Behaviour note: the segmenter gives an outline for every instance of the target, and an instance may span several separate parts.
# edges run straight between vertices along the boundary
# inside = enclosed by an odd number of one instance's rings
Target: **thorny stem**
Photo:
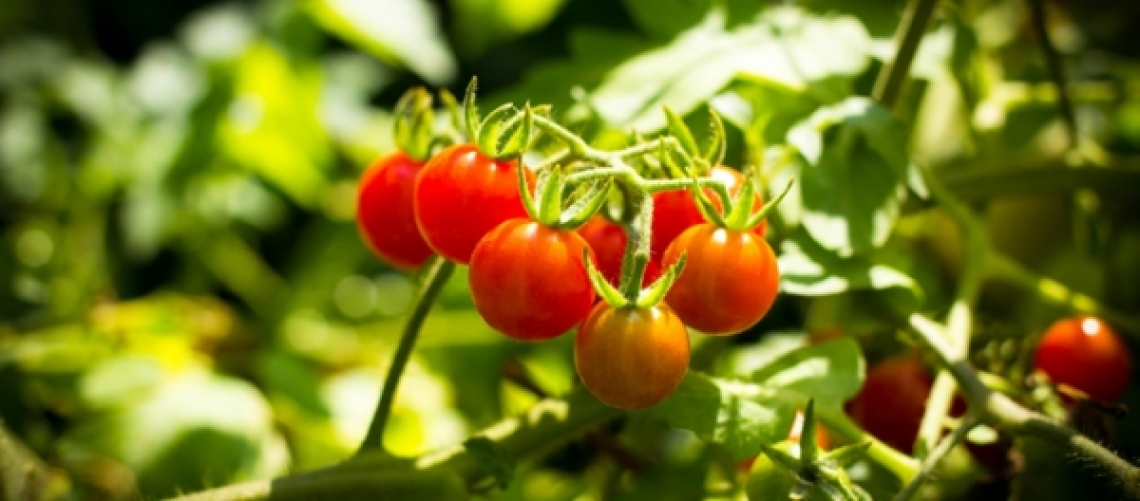
[[[454,271],[455,264],[441,257],[436,257],[424,277],[425,285],[416,301],[412,312],[405,326],[385,379],[378,403],[364,440],[357,453],[374,448],[383,448],[383,435],[400,381],[413,350],[421,328],[435,302],[436,298]]]

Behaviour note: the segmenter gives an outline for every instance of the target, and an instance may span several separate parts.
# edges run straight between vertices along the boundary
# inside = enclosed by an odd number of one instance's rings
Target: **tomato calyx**
[[[807,494],[814,490],[820,490],[834,494],[833,498],[852,500],[870,499],[868,495],[850,481],[843,468],[864,456],[865,452],[870,446],[870,442],[846,445],[829,452],[822,451],[817,442],[814,412],[814,402],[809,400],[804,411],[797,455],[795,448],[783,447],[761,444],[763,454],[773,466],[795,480],[791,495],[791,499],[808,499]]]
[[[600,210],[606,201],[613,183],[612,178],[588,181],[583,189],[577,189],[572,192],[569,206],[564,209],[564,205],[567,201],[564,195],[567,187],[565,172],[560,164],[556,164],[539,171],[533,194],[523,168],[518,169],[517,184],[525,209],[531,218],[549,227],[567,230],[573,230],[582,226]]]
[[[403,94],[396,104],[394,111],[395,116],[394,127],[394,138],[396,146],[412,159],[418,162],[426,162],[431,156],[436,138],[434,132],[433,99],[431,94],[425,89],[421,87],[413,87]]]
[[[508,160],[518,158],[529,149],[536,137],[534,122],[534,111],[545,112],[549,107],[543,106],[536,109],[527,104],[524,110],[519,110],[511,103],[502,104],[481,120],[478,111],[475,97],[477,86],[477,78],[473,77],[466,90],[463,106],[463,114],[468,137],[475,142],[481,153],[495,160]]]

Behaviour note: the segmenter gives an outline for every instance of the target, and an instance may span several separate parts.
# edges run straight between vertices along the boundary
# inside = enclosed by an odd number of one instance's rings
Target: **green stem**
[[[1051,40],[1048,32],[1046,14],[1041,0],[1028,0],[1032,23],[1045,59],[1046,67],[1053,84],[1056,88],[1058,97],[1058,109],[1070,140],[1069,148],[1077,148],[1079,144],[1079,129],[1072,101],[1066,83],[1065,73],[1059,54]]]
[[[410,317],[405,326],[394,356],[388,370],[376,409],[364,440],[357,453],[373,448],[383,448],[383,435],[401,378],[412,353],[421,328],[442,289],[454,271],[455,264],[437,256],[424,277],[425,285],[417,299]]]
[[[905,482],[914,477],[918,469],[918,463],[912,458],[892,448],[859,428],[842,410],[821,406],[816,409],[817,417],[827,428],[829,432],[833,432],[846,441],[853,443],[871,443],[865,454],[872,461],[888,470],[901,482]]]
[[[931,18],[938,0],[911,0],[903,16],[903,20],[896,35],[896,44],[898,48],[894,58],[886,64],[877,77],[872,94],[873,98],[888,108],[893,107],[907,78],[910,67],[922,38],[925,34],[927,24]]]
[[[963,421],[961,425],[957,427],[951,435],[945,438],[932,450],[930,454],[922,463],[918,472],[896,496],[894,501],[907,501],[916,494],[921,486],[953,448],[963,440],[969,431],[977,425],[978,421],[975,414],[970,414]]]

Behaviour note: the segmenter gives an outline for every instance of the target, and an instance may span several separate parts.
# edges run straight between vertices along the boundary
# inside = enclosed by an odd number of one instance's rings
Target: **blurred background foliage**
[[[367,254],[353,223],[355,180],[370,160],[391,148],[391,104],[409,85],[461,90],[471,75],[479,75],[484,108],[506,101],[552,102],[561,117],[600,144],[623,144],[631,127],[649,133],[664,126],[661,105],[670,105],[700,126],[710,105],[731,123],[730,164],[760,163],[768,146],[783,143],[794,125],[853,94],[865,96],[891,45],[902,1],[809,0],[786,5],[758,0],[448,0],[269,0],[233,2],[202,0],[6,0],[0,4],[0,418],[34,453],[67,474],[76,498],[115,499],[153,497],[326,465],[348,456],[363,437],[403,317],[415,294],[416,278],[390,270]],[[1126,311],[1140,311],[1140,185],[1115,182],[1073,192],[1060,184],[985,191],[987,177],[1011,168],[1042,168],[1064,161],[1065,130],[1022,1],[943,1],[933,31],[923,45],[904,104],[913,158],[943,172],[956,190],[983,211],[996,245],[1020,261]],[[868,359],[897,350],[898,342],[862,304],[864,289],[897,290],[918,309],[942,311],[960,267],[960,244],[946,215],[887,197],[864,209],[887,218],[877,252],[848,259],[829,253],[852,243],[803,238],[797,226],[813,231],[811,194],[780,207],[781,229],[802,272],[784,285],[814,300],[784,297],[768,320],[735,341],[747,345],[768,331],[790,328],[797,336],[837,327],[865,342]],[[503,373],[524,373],[544,394],[564,394],[574,383],[569,336],[537,346],[507,342],[485,325],[471,307],[461,270],[432,314],[401,390],[388,434],[394,451],[409,455],[460,441],[467,433],[531,406],[539,397]],[[1140,153],[1140,3],[1054,1],[1046,5],[1070,78],[1086,155],[1103,163],[1087,167],[1135,173]],[[622,436],[661,464],[621,494],[632,499],[690,499],[702,495],[707,464],[718,453],[641,415],[629,421]],[[1007,288],[990,287],[980,308],[979,361],[999,374],[1016,365],[1035,333],[1060,314]],[[568,499],[599,492],[606,474],[588,440],[519,473],[504,499]],[[1017,490],[1026,499],[1064,499],[1094,483],[1071,467],[1059,474],[1035,475]],[[1140,453],[1140,427],[1131,416],[1117,426],[1117,446],[1127,458]],[[856,280],[872,263],[895,271],[885,283]],[[815,264],[850,281],[836,289],[812,275]],[[865,179],[855,176],[842,189],[859,190]],[[773,187],[789,173],[768,172]]]

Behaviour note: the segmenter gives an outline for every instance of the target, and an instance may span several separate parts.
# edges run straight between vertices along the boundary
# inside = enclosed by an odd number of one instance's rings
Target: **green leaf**
[[[797,148],[805,161],[800,174],[800,197],[803,211],[802,224],[818,243],[842,256],[864,253],[885,243],[898,217],[906,194],[905,187],[911,165],[907,156],[905,127],[886,110],[864,97],[852,97],[836,105],[822,108],[788,132],[787,142]]]
[[[882,252],[867,256],[842,257],[822,247],[801,231],[782,242],[779,264],[781,275],[781,290],[786,293],[807,296],[823,296],[864,289],[881,290],[898,289],[908,297],[910,302],[917,306],[924,298],[922,289],[908,274],[889,264],[882,256],[891,252]]]
[[[772,363],[750,375],[749,380],[767,387],[795,391],[814,399],[818,405],[834,407],[840,405],[858,392],[864,379],[865,363],[857,342],[849,338],[842,338],[818,345],[803,347],[785,354]]]
[[[758,386],[714,378],[690,370],[677,390],[664,401],[646,411],[651,415],[661,419],[673,427],[690,430],[703,439],[723,444],[735,458],[745,458],[760,454],[762,444],[770,444],[786,438],[792,424],[794,409],[790,403],[773,399],[774,392],[767,392]]]
[[[552,20],[566,0],[453,0],[448,3],[452,11],[456,46],[463,56],[472,57],[480,55],[492,44],[540,29]]]
[[[721,9],[712,9],[701,23],[679,35],[668,45],[633,58],[614,69],[592,95],[590,101],[598,113],[611,125],[651,131],[665,127],[665,118],[659,109],[667,105],[683,117],[718,93],[740,75],[767,80],[794,90],[818,92],[816,83],[834,77],[847,78],[861,73],[868,63],[869,38],[859,22],[851,17],[815,17],[791,7],[768,10],[753,23],[726,31],[726,16]]]
[[[423,0],[388,0],[381,2],[370,0],[308,0],[305,4],[306,9],[318,24],[328,31],[390,63],[405,66],[435,86],[454,81],[457,73],[457,63],[446,43],[431,5]]]
[[[505,449],[486,437],[477,436],[468,439],[463,443],[464,447],[496,482],[500,488],[506,488],[511,482],[517,462]]]

